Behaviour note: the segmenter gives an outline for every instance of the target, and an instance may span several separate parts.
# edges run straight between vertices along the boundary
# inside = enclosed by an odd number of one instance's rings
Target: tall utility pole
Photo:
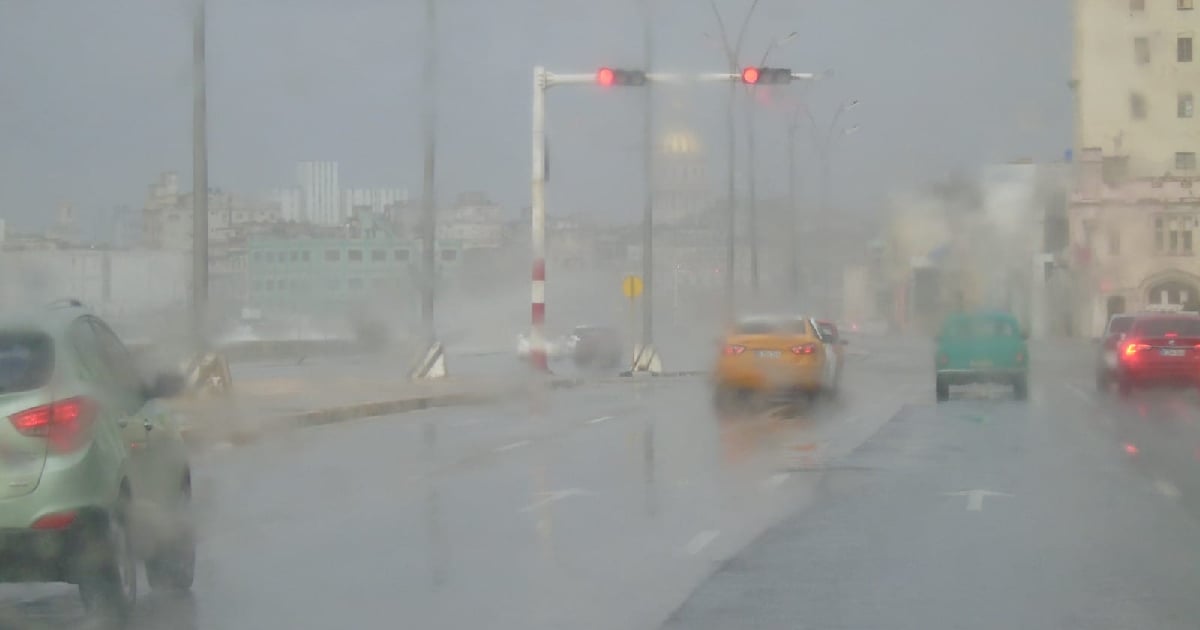
[[[435,191],[436,141],[436,96],[435,92],[436,52],[436,25],[435,0],[426,0],[426,45],[423,76],[424,108],[423,114],[424,160],[422,195],[423,270],[422,297],[422,335],[427,347],[435,342],[434,308],[436,277],[436,214]]]
[[[653,91],[651,85],[646,85],[644,92],[644,121],[643,138],[645,194],[643,224],[643,294],[642,298],[643,306],[642,336],[641,344],[644,352],[651,348],[653,343],[654,268],[653,260],[654,192],[654,106]],[[644,71],[648,73],[653,71],[653,0],[644,0]]]
[[[728,162],[727,167],[727,223],[725,284],[726,300],[726,321],[731,322],[735,316],[735,266],[736,218],[735,181],[736,147],[734,112],[737,90],[736,83],[730,82],[726,113],[727,151]],[[738,59],[747,27],[760,1],[754,0],[748,9],[735,42],[731,46],[724,22],[714,0],[710,0],[710,5],[717,21],[721,37],[721,43],[726,54],[730,75],[735,76],[739,74]]]
[[[800,111],[798,107],[793,113],[788,126],[788,188],[789,242],[794,244],[803,242],[798,235],[799,224],[797,200],[796,139],[798,123],[797,118]],[[789,250],[790,255],[789,268],[789,275],[791,294],[793,301],[793,306],[799,306],[800,288],[800,277],[798,255],[798,247],[793,245]]]
[[[193,72],[194,92],[193,115],[193,208],[192,315],[192,333],[196,342],[206,343],[206,317],[208,297],[208,191],[207,156],[206,73],[206,21],[205,0],[197,0],[193,26]]]

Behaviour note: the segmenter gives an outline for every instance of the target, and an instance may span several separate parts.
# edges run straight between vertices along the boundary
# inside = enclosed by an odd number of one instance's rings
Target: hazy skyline
[[[1058,159],[1070,145],[1070,17],[1067,2],[952,0],[762,0],[744,45],[743,64],[755,63],[771,38],[798,30],[799,37],[776,50],[772,63],[800,71],[834,69],[834,78],[806,88],[795,85],[772,90],[773,103],[804,98],[823,122],[840,99],[857,98],[863,104],[846,118],[863,129],[842,145],[834,170],[836,198],[854,210],[877,210],[893,190],[910,188],[948,171],[1017,158]],[[191,0],[111,0],[101,5],[77,0],[0,0],[0,183],[0,216],[18,228],[43,225],[59,202],[73,202],[85,218],[122,203],[140,207],[147,186],[160,170],[176,170],[191,188]],[[406,188],[417,198],[421,181],[420,84],[424,3],[417,0],[209,0],[210,185],[250,193],[292,183],[297,160],[339,161],[344,186]],[[641,2],[630,0],[447,0],[440,3],[438,198],[445,203],[464,190],[482,190],[512,210],[528,205],[531,68],[537,63],[562,72],[590,72],[600,65],[641,66]],[[548,108],[553,170],[548,192],[550,210],[632,218],[640,212],[640,99],[634,89],[608,92],[587,86],[552,89]],[[717,32],[707,1],[656,0],[657,67],[664,70],[723,71],[724,53],[702,34]],[[724,87],[713,86],[660,96],[662,131],[685,126],[699,134],[709,152],[712,191],[724,191]],[[759,111],[758,191],[763,198],[784,193],[784,115],[774,106]],[[718,2],[733,31],[750,0]],[[812,159],[805,159],[805,185],[813,179]],[[746,139],[740,112],[738,137]]]

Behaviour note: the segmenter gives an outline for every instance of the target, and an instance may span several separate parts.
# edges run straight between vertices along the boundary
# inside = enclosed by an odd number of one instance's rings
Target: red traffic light
[[[742,70],[741,77],[744,84],[755,84],[758,82],[760,75],[759,69],[755,67],[748,67]]]
[[[792,73],[790,69],[784,68],[762,67],[747,67],[742,70],[741,77],[743,83],[748,85],[769,84],[786,84],[792,82]]]
[[[602,67],[597,71],[596,78],[597,84],[603,87],[618,86],[644,86],[647,82],[647,75],[643,70],[616,69],[608,67]]]

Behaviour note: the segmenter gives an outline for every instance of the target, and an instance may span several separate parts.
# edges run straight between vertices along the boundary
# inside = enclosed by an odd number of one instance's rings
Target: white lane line
[[[587,424],[597,424],[605,422],[614,419],[614,416],[602,416],[587,421]]]
[[[1068,383],[1067,386],[1068,390],[1078,398],[1086,403],[1091,403],[1092,399],[1089,393],[1082,387],[1074,383]]]
[[[685,549],[689,555],[695,555],[699,553],[717,538],[720,533],[718,530],[706,530],[698,533],[688,542]]]
[[[1181,495],[1181,491],[1172,483],[1164,479],[1157,479],[1154,483],[1154,487],[1157,492],[1162,495],[1171,498],[1177,498]]]
[[[509,444],[494,448],[492,452],[499,453],[504,452],[524,447],[529,445],[532,443],[527,440],[523,440],[515,442]]]
[[[569,497],[580,496],[588,493],[580,488],[571,488],[565,490],[543,493],[539,493],[541,498],[537,501],[519,510],[519,512],[524,513],[530,512],[542,507]]]
[[[776,488],[783,484],[790,477],[790,473],[777,473],[765,479],[762,483],[765,488],[770,489]]]

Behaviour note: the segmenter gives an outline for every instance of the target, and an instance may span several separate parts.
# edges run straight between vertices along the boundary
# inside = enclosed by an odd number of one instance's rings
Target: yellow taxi
[[[811,399],[825,390],[832,390],[836,385],[832,371],[827,369],[831,344],[826,344],[821,329],[814,319],[802,316],[755,316],[741,319],[725,335],[714,372],[716,401],[720,406],[754,394],[799,393]]]

